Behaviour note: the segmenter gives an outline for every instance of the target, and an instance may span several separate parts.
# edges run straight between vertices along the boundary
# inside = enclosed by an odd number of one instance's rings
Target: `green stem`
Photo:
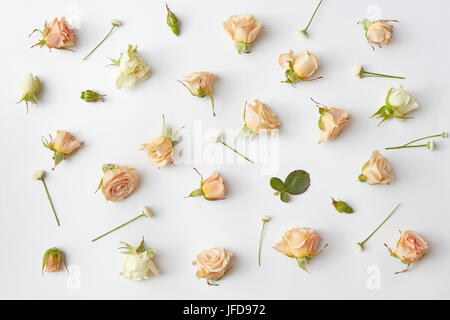
[[[440,133],[442,134],[438,134],[429,136],[414,140],[410,142],[405,144],[404,146],[407,146],[415,142],[431,138],[442,136],[444,134]]]
[[[113,25],[110,30],[109,32],[99,44],[85,57],[84,56],[83,61],[87,59],[102,43],[106,40],[113,31],[116,26],[114,25]]]
[[[40,180],[41,180],[43,184],[49,201],[55,218],[58,226],[60,226],[60,223],[55,210],[54,207],[53,203],[49,194],[47,186],[45,181],[42,177]]]
[[[216,116],[215,112],[214,99],[212,95],[208,95],[210,98],[212,105],[212,110],[214,118]]]
[[[393,210],[385,219],[368,237],[363,241],[359,243],[361,246],[373,236],[373,234],[375,234],[388,219],[394,214],[397,209],[401,204],[399,203]]]
[[[424,144],[420,145],[406,145],[395,147],[390,147],[384,149],[386,150],[399,149],[404,148],[408,148],[423,147],[427,147],[427,144]]]
[[[315,10],[308,24],[304,30],[301,31],[304,31],[306,34],[306,32],[310,25],[315,15],[323,0],[320,0],[320,1]]]
[[[401,79],[405,79],[405,77],[397,76],[388,75],[384,74],[375,73],[364,71],[362,71],[363,74],[367,74],[371,76],[380,77],[392,78]]]
[[[261,249],[262,239],[265,227],[266,222],[267,221],[263,220],[263,224],[260,236],[259,244],[258,257],[258,265],[261,266]]]
[[[228,145],[224,142],[220,140],[218,141],[233,151],[237,154],[244,158],[246,160],[253,164],[254,164],[254,162],[233,148]]]
[[[146,215],[143,213],[139,215],[125,223],[107,232],[96,238],[91,241],[94,242],[107,235],[117,230],[134,221]]]

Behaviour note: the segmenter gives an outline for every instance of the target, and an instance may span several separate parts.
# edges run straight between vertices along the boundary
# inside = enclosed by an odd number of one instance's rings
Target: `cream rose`
[[[38,96],[41,88],[41,84],[39,78],[40,77],[34,76],[30,73],[25,76],[25,77],[21,84],[21,86],[23,93],[20,100],[17,103],[24,101],[26,102],[26,110],[28,113],[28,102],[31,102],[33,104],[37,104]]]
[[[240,15],[233,15],[227,20],[223,24],[224,29],[229,33],[232,38],[236,43],[236,47],[239,54],[249,52],[252,42],[254,41],[264,25],[258,20],[256,20],[252,14],[242,14]]]
[[[279,65],[284,69],[286,69],[286,76],[287,80],[284,82],[293,83],[302,80],[315,80],[313,79],[308,79],[316,72],[320,65],[320,61],[316,55],[307,50],[302,51],[299,55],[294,55],[294,53],[291,49],[290,52],[281,54],[279,58]]]
[[[319,143],[328,142],[326,141],[332,140],[338,137],[347,126],[350,118],[349,114],[347,110],[332,107],[324,110],[321,114],[319,122],[320,134]]]
[[[398,88],[393,88],[392,86],[389,90],[386,100],[388,104],[394,111],[394,116],[404,116],[413,111],[419,108],[418,103],[414,99],[412,95],[404,89],[402,85]]]
[[[249,104],[245,107],[244,114],[244,119],[246,127],[256,134],[258,134],[260,130],[267,130],[272,133],[276,133],[280,126],[280,122],[278,118],[274,112],[264,103],[258,100],[255,100],[253,105]]]
[[[196,260],[192,264],[198,267],[196,274],[197,278],[204,278],[208,280],[214,280],[216,281],[223,277],[232,267],[231,261],[233,254],[225,249],[219,248],[213,248],[201,251],[197,256]]]
[[[118,60],[112,60],[114,65],[119,66],[120,75],[116,81],[116,85],[118,89],[130,87],[134,85],[138,82],[146,80],[151,76],[150,68],[146,62],[137,54],[137,46],[133,47],[132,45],[129,45],[126,53],[122,54]]]
[[[120,201],[126,198],[132,194],[138,185],[139,179],[136,170],[133,168],[128,166],[106,165],[104,167],[104,175],[101,184],[101,188],[105,198],[107,200],[115,202]]]
[[[163,136],[159,136],[150,142],[142,145],[143,149],[147,152],[148,158],[154,167],[158,168],[164,167],[172,161],[172,157],[174,150],[172,140],[168,138]]]
[[[160,275],[161,273],[159,269],[156,265],[152,260],[153,256],[156,251],[151,249],[146,249],[143,239],[139,247],[135,248],[123,242],[120,242],[125,245],[128,251],[122,253],[127,255],[124,262],[120,275],[121,275],[128,279],[137,281],[144,280],[148,279],[151,274]]]
[[[385,21],[384,20],[381,20],[374,22],[369,25],[366,32],[366,37],[370,43],[375,44],[379,44],[377,45],[383,44],[388,45],[391,41],[391,40],[393,32],[393,26],[389,24]]]
[[[362,173],[359,178],[361,182],[366,182],[371,185],[378,184],[382,184],[384,185],[394,181],[394,176],[390,165],[386,158],[381,155],[378,151],[374,151],[371,158],[365,164],[362,169]]]

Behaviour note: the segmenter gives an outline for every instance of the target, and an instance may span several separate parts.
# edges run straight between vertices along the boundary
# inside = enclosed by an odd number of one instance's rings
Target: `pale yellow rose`
[[[225,198],[226,189],[224,183],[223,179],[215,170],[212,175],[202,182],[201,189],[205,198],[208,200],[220,200]]]
[[[121,55],[118,61],[112,61],[115,65],[119,66],[120,74],[116,81],[116,85],[118,89],[126,88],[131,87],[137,83],[146,80],[150,77],[151,73],[149,65],[137,54],[137,46],[129,45],[126,53]]]
[[[332,140],[338,137],[347,126],[348,122],[350,118],[349,114],[347,110],[331,107],[324,110],[321,116],[319,124],[320,130],[320,136],[319,143],[328,142],[326,141]]]
[[[50,147],[53,150],[61,153],[65,155],[69,155],[73,153],[79,149],[83,144],[83,143],[75,139],[75,138],[70,132],[62,130],[57,130],[55,138],[51,140]]]
[[[120,275],[121,275],[128,279],[137,281],[144,280],[148,279],[151,274],[160,275],[161,272],[152,259],[156,251],[152,249],[146,249],[145,245],[143,239],[138,247],[136,248],[124,242],[120,242],[126,246],[122,248],[129,251],[123,252],[126,256]]]
[[[285,232],[283,236],[281,241],[276,244],[275,249],[280,252],[290,257],[295,258],[311,258],[319,253],[318,248],[319,244],[321,240],[320,236],[311,228],[295,228]]]
[[[196,273],[197,278],[204,278],[208,280],[218,280],[224,276],[232,267],[231,262],[233,255],[232,253],[224,249],[220,248],[213,248],[201,251],[197,256],[196,261],[193,262],[193,265],[197,266],[198,269]]]
[[[139,178],[135,169],[131,167],[127,166],[122,166],[113,165],[110,169],[105,171],[103,178],[101,186],[104,195],[106,200],[115,202],[120,201],[126,198],[131,195],[139,184]]]
[[[368,30],[367,28],[366,36],[369,42],[373,44],[379,44],[377,45],[384,44],[389,44],[391,40],[393,32],[393,26],[389,24],[382,20],[373,23],[369,25]]]
[[[373,151],[372,156],[367,163],[363,166],[362,173],[360,176],[360,181],[365,182],[372,185],[377,184],[388,184],[394,181],[394,176],[390,165],[386,158],[381,155],[378,151]]]
[[[147,152],[148,157],[153,166],[160,168],[165,166],[172,161],[172,157],[174,150],[172,140],[168,138],[163,136],[159,136],[150,142],[142,145],[143,149]]]
[[[217,78],[217,75],[212,73],[206,72],[195,72],[184,78],[186,79],[182,82],[194,96],[198,96],[202,98],[212,94],[215,79]]]
[[[403,263],[411,264],[416,262],[422,259],[426,255],[429,248],[427,243],[420,235],[413,231],[408,230],[403,233],[399,241],[398,240],[396,251],[394,252],[395,256],[399,258]]]
[[[264,25],[258,20],[256,20],[252,14],[242,14],[240,15],[234,15],[224,22],[223,21],[223,26],[225,29],[236,42],[236,46],[239,53],[248,52],[250,48],[250,44],[254,41]]]
[[[273,132],[271,133],[277,132],[271,130],[277,130],[280,126],[280,122],[278,118],[274,112],[264,103],[258,100],[255,100],[253,105],[249,104],[245,107],[244,119],[246,126],[256,134],[261,130],[268,130]]]

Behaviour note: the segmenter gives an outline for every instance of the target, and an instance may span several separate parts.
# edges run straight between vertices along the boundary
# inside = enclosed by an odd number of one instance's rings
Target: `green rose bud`
[[[346,202],[342,201],[336,201],[336,200],[332,198],[332,203],[336,210],[341,213],[345,213],[350,214],[354,212],[354,211]]]
[[[91,90],[85,90],[87,91],[82,91],[81,95],[81,99],[85,100],[87,102],[96,102],[100,101],[104,102],[104,98],[102,97],[106,96],[98,93],[98,92]]]
[[[178,19],[175,14],[171,11],[167,4],[166,3],[167,15],[167,22],[168,26],[169,26],[174,34],[178,36],[180,32],[179,26],[180,24]]]

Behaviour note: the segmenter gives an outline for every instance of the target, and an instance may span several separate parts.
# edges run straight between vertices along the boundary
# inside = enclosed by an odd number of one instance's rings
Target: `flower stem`
[[[310,25],[316,13],[320,6],[323,1],[324,0],[320,0],[320,1],[315,10],[312,16],[311,17],[309,22],[305,29],[301,30],[304,31],[306,34],[306,32]]]
[[[220,140],[218,141],[223,144],[223,145],[227,147],[246,160],[253,164],[254,164],[254,162],[233,148],[228,145],[224,142]]]
[[[99,44],[85,57],[84,56],[83,61],[87,59],[103,42],[108,38],[113,31],[116,26],[114,25],[113,25],[110,30],[109,32]]]
[[[117,230],[134,221],[146,215],[143,213],[139,215],[125,223],[107,232],[96,238],[91,241],[94,242],[107,235]]]
[[[42,177],[40,180],[41,180],[43,184],[49,201],[55,218],[58,226],[60,226],[60,223],[55,210],[54,207],[53,203],[49,194],[47,186],[45,181]]]
[[[258,257],[258,265],[261,266],[261,249],[262,239],[265,227],[265,225],[267,221],[265,220],[263,220],[263,224],[260,236],[259,244]]]
[[[214,118],[216,116],[215,112],[214,99],[212,95],[208,95],[210,98],[212,105],[212,110]]]
[[[407,146],[415,142],[427,139],[436,137],[443,136],[442,132],[441,134],[438,134],[429,136],[414,140],[408,143],[407,143],[404,145],[402,146]]]
[[[395,212],[397,209],[401,204],[400,203],[396,205],[396,206],[393,210],[385,219],[368,237],[363,241],[359,243],[361,247],[362,247],[364,243],[370,239],[383,225]]]
[[[395,147],[390,147],[384,149],[386,150],[399,149],[404,148],[408,148],[423,147],[427,147],[427,144],[423,144],[419,145],[406,145]]]
[[[405,79],[405,77],[397,76],[388,75],[384,74],[374,73],[366,71],[364,71],[363,69],[362,74],[367,74],[369,78],[370,76],[379,77],[393,78],[400,79]]]

